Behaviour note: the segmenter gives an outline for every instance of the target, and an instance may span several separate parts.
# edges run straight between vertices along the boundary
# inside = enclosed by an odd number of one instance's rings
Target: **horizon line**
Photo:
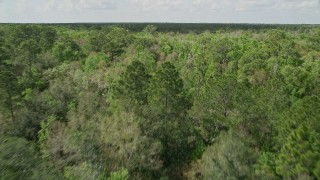
[[[320,25],[320,23],[262,23],[252,22],[254,23],[246,22],[155,22],[130,22],[122,21],[124,22],[118,21],[120,22],[0,22],[0,24],[231,24],[258,25]]]

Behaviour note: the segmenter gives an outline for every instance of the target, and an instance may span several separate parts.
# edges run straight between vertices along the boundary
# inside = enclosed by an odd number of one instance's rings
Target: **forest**
[[[210,180],[260,179],[265,180],[288,179],[313,180],[320,179],[320,27],[303,25],[288,26],[264,25],[235,25],[226,26],[181,24],[173,26],[169,24],[140,24],[123,26],[115,24],[72,24],[0,24],[0,179],[87,180],[171,179]]]

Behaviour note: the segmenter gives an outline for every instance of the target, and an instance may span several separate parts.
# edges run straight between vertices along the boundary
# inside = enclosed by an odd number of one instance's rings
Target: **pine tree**
[[[152,78],[150,84],[148,101],[150,109],[147,115],[147,119],[143,126],[143,128],[147,133],[149,135],[160,140],[163,146],[162,159],[164,162],[164,166],[171,168],[178,164],[181,164],[189,158],[191,149],[190,142],[187,138],[192,135],[192,127],[188,122],[186,116],[186,112],[190,107],[190,103],[184,91],[183,82],[173,64],[169,62],[166,62],[161,65]]]
[[[130,101],[135,103],[139,105],[142,105],[147,103],[147,89],[149,82],[150,76],[146,71],[145,65],[142,63],[138,61],[133,61],[127,68],[125,72],[122,74],[120,82],[120,91],[122,91],[121,96],[125,95]]]
[[[184,90],[183,82],[173,64],[169,62],[165,62],[157,71],[151,80],[150,84],[148,100],[149,104],[151,108],[155,113],[159,115],[163,115],[167,117],[173,115],[178,115],[186,111],[190,106],[190,104],[187,99]]]
[[[288,138],[286,144],[282,148],[276,162],[276,172],[280,175],[286,179],[294,179],[302,176],[306,176],[315,177],[315,175],[313,172],[316,168],[317,163],[319,163],[320,155],[319,148],[320,150],[320,143],[319,141],[320,137],[318,133],[317,133],[311,128],[305,124],[301,124],[296,130],[294,130]]]

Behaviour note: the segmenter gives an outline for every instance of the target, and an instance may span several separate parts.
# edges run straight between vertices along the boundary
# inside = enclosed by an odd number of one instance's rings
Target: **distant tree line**
[[[320,26],[316,24],[261,24],[239,23],[53,23],[51,24],[44,24],[42,25],[50,26],[54,27],[55,26],[65,27],[78,30],[93,29],[100,30],[109,27],[115,26],[123,28],[134,32],[138,32],[144,30],[148,26],[152,26],[156,27],[158,32],[170,32],[189,33],[193,32],[194,33],[201,33],[205,31],[215,32],[218,31],[230,31],[241,30],[262,31],[266,31],[270,29],[279,29],[287,31],[305,31],[311,28],[315,28]]]

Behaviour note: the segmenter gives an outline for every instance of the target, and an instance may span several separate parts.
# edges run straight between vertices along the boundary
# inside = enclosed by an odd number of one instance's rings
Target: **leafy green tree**
[[[70,38],[66,38],[64,39],[60,39],[57,41],[55,43],[52,49],[52,52],[55,58],[56,57],[59,61],[63,62],[64,61],[70,61],[79,60],[82,56],[83,58],[83,53],[79,45],[71,39]]]
[[[33,144],[22,138],[5,137],[1,137],[0,154],[0,171],[1,177],[7,179],[28,178],[32,177],[32,171],[37,168],[37,164],[39,163],[39,158],[37,155],[36,148]]]
[[[19,108],[18,108],[15,113],[15,117],[16,121],[15,126],[16,131],[16,135],[23,137],[29,140],[37,140],[38,138],[38,132],[40,129],[40,124],[42,120],[46,119],[47,115],[47,113],[50,113],[50,106],[48,102],[47,104],[47,99],[46,94],[42,94],[38,96],[35,95],[39,92],[37,92],[30,88],[27,88],[23,93],[24,95],[22,100],[20,103],[24,106]]]
[[[149,91],[148,102],[152,111],[161,116],[165,117],[169,117],[172,115],[179,116],[182,112],[182,114],[186,112],[191,105],[187,97],[183,86],[183,82],[173,64],[169,62],[166,62],[161,65],[152,78],[150,84]]]
[[[22,43],[27,40],[31,40],[36,42],[39,46],[38,46],[43,52],[51,49],[52,45],[53,45],[57,38],[57,34],[56,30],[52,27],[46,26],[33,25],[29,25],[23,24],[24,25],[20,25],[12,26],[8,28],[6,33],[7,37],[6,39],[8,44],[13,47],[17,47]]]
[[[119,81],[121,87],[120,94],[121,95],[127,96],[129,100],[135,104],[139,105],[143,105],[147,103],[147,91],[150,79],[150,76],[146,71],[145,65],[138,61],[133,61],[126,69],[124,73],[122,74],[120,82]]]
[[[282,30],[278,30],[274,29],[268,31],[264,40],[264,44],[262,46],[263,50],[267,53],[269,57],[277,57],[278,59],[277,63],[280,65],[285,64],[289,64],[295,66],[300,65],[302,62],[300,58],[301,57],[296,48],[295,47],[296,45],[291,35],[291,34],[288,33]]]
[[[70,180],[92,180],[97,179],[101,180],[106,179],[105,174],[102,173],[98,170],[99,169],[94,167],[86,161],[78,166],[69,166],[65,167],[64,171],[64,175],[65,179]]]
[[[6,137],[0,136],[0,173],[1,179],[52,179],[61,178],[61,174],[57,171],[44,163],[41,159],[37,150],[36,146],[33,142],[29,142],[23,138],[10,137]]]
[[[238,77],[238,81],[241,82],[254,85],[260,85],[265,83],[269,76],[267,73],[268,71],[265,70],[267,65],[266,56],[266,55],[260,48],[254,47],[253,48],[245,52],[239,60],[238,63],[238,69],[237,73]]]
[[[255,165],[254,170],[255,168],[255,178],[260,179],[266,180],[273,179],[278,179],[280,178],[276,175],[275,168],[275,163],[277,156],[277,154],[272,152],[262,152],[259,157],[256,164]]]
[[[204,86],[199,89],[194,95],[194,100],[192,108],[189,112],[195,122],[195,126],[202,137],[206,143],[211,144],[213,139],[222,131],[228,130],[230,127],[235,126],[237,122],[233,117],[233,112],[235,104],[235,100],[238,85],[235,77],[231,75],[219,76],[210,75],[208,70],[207,78]]]
[[[107,34],[110,30],[108,28],[107,30],[91,31],[91,33],[89,37],[89,42],[90,50],[95,52],[99,52],[104,50],[103,49],[108,42],[107,39]]]
[[[114,58],[115,57],[121,55],[125,50],[125,49],[131,40],[131,38],[128,34],[127,30],[117,27],[113,27],[111,31],[107,34],[106,38],[107,42],[105,46],[104,47],[104,51],[106,54],[110,54],[112,61]]]
[[[223,134],[218,138],[216,143],[206,149],[200,161],[200,172],[203,179],[251,179],[253,175],[252,167],[256,160],[256,156],[254,150],[250,148],[245,140],[240,136],[236,134],[228,133],[230,134]]]
[[[319,118],[320,100],[318,96],[308,96],[295,102],[290,109],[286,109],[286,111],[282,112],[282,116],[280,116],[281,120],[278,120],[275,124],[275,130],[277,133],[276,141],[279,148],[280,148],[284,145],[283,144],[287,142],[287,138],[292,132],[303,124],[306,124],[310,126],[314,130],[318,133],[320,133],[320,127],[319,122],[318,124]]]
[[[96,53],[98,54],[91,55],[88,57],[87,58],[85,61],[84,69],[88,72],[96,70],[102,65],[106,66],[106,67],[110,65],[110,57],[108,56],[104,53]]]
[[[126,169],[122,169],[118,171],[116,171],[111,173],[107,180],[127,180],[129,179],[129,175],[127,170]]]
[[[294,104],[293,105],[290,110],[290,119],[292,119],[292,127],[297,127],[302,124],[304,123],[308,123],[317,133],[320,133],[320,124],[318,123],[319,119],[320,107],[320,97],[315,95],[313,96],[309,96],[302,99],[301,99]]]
[[[42,26],[40,29],[40,34],[39,47],[41,47],[43,51],[46,51],[51,50],[51,49],[53,46],[58,37],[56,30],[54,28],[45,26]]]
[[[315,177],[319,175],[313,173],[316,168],[318,162],[319,164],[320,154],[319,150],[320,148],[320,144],[319,140],[320,138],[319,133],[316,132],[311,128],[307,125],[303,124],[293,131],[287,139],[287,143],[282,146],[280,153],[276,162],[276,170],[278,174],[287,179],[293,179],[298,178],[303,176],[308,177]]]
[[[5,35],[4,33],[0,31],[0,72],[4,67],[4,66],[8,65],[8,61],[11,57],[13,55],[10,48],[11,48],[7,43],[6,45],[5,40],[3,36]]]
[[[133,40],[134,45],[136,48],[138,52],[139,55],[142,51],[149,50],[152,46],[156,44],[156,41],[152,35],[148,34],[142,34],[140,35],[141,34],[134,36],[134,42]]]
[[[160,48],[162,52],[166,55],[168,55],[172,53],[173,52],[173,48],[171,43],[167,37],[166,37],[162,39],[161,38],[160,44],[161,48]]]
[[[41,91],[36,89],[28,88],[22,92],[22,99],[24,100],[19,103],[22,105],[19,109],[16,109],[15,115],[18,123],[15,124],[15,127],[19,136],[23,136],[29,140],[38,140],[38,132],[41,128],[41,121],[46,120],[50,116],[54,115],[60,120],[67,121],[67,114],[69,110],[70,103],[73,102],[77,93],[76,89],[75,76],[79,74],[80,68],[76,65],[80,63],[72,63],[70,64],[64,64],[55,68],[49,70],[45,72],[46,78],[48,85],[48,89]]]
[[[287,91],[294,97],[302,98],[303,97],[308,94],[310,94],[310,92],[312,88],[312,78],[311,73],[307,71],[304,68],[300,67],[286,66],[281,69],[281,74],[282,74],[284,78],[284,82],[286,86]]]
[[[48,119],[41,122],[41,128],[38,134],[39,141],[38,139],[38,141],[41,154],[42,158],[44,159],[48,159],[49,155],[50,155],[47,148],[47,144],[48,140],[50,137],[52,128],[53,128],[54,123],[56,120],[57,119],[53,116],[52,116],[48,118]]]
[[[98,116],[102,122],[100,125],[101,140],[103,143],[102,149],[106,159],[109,159],[106,163],[106,168],[109,172],[118,170],[123,167],[127,169],[129,173],[138,179],[145,178],[149,179],[158,174],[163,165],[163,163],[160,157],[162,149],[162,145],[157,139],[150,137],[145,136],[142,132],[139,126],[139,117],[132,112],[120,111],[116,110],[111,117],[107,117],[102,114]]]
[[[0,110],[5,112],[9,112],[11,117],[11,121],[15,122],[15,108],[21,93],[19,83],[18,85],[18,80],[12,71],[12,67],[8,66],[7,66],[1,71],[0,72],[0,93],[1,101],[0,99],[1,106]]]
[[[208,50],[211,50],[212,55],[214,59],[214,61],[222,65],[226,65],[227,63],[231,61],[236,60],[236,58],[239,58],[237,54],[234,53],[238,53],[235,50],[235,44],[231,38],[224,36],[226,37],[218,38],[214,38],[211,43],[207,45]]]
[[[142,30],[146,33],[155,34],[157,30],[157,27],[153,25],[148,25]]]
[[[308,75],[305,80],[309,82],[304,84],[308,86],[304,86],[307,87],[305,93],[305,94],[310,95],[310,94],[315,95],[317,95],[317,92],[319,92],[320,86],[319,87],[320,75],[320,63],[317,59],[316,55],[310,52],[310,55],[308,52],[308,56],[304,58],[305,62],[302,65],[303,69],[301,69],[306,71],[307,72],[303,72]],[[301,83],[300,83],[298,84],[303,84]]]
[[[268,150],[272,149],[276,142],[275,136],[277,136],[275,132],[279,124],[279,120],[282,115],[283,111],[288,107],[289,101],[282,87],[277,85],[279,84],[276,82],[269,82],[267,85],[259,87],[254,87],[248,88],[244,86],[238,90],[236,98],[236,108],[239,113],[238,118],[240,118],[240,122],[238,125],[252,137],[255,141],[257,147]]]
[[[76,76],[81,76],[82,74],[80,62],[74,62],[69,64],[63,64],[54,68],[50,69],[45,72],[46,79],[48,82],[49,86],[47,90],[44,98],[45,98],[49,106],[51,107],[49,111],[53,114],[49,115],[55,115],[61,119],[66,120],[67,112],[68,112],[70,103],[74,100],[76,96],[78,91],[77,90],[77,86],[81,83],[76,83]],[[79,78],[79,81],[83,80]]]
[[[191,76],[192,85],[195,87],[202,85],[204,82],[206,72],[209,64],[206,58],[204,58],[204,50],[203,46],[200,45],[200,43],[194,43],[191,47],[191,55],[188,55],[188,61],[189,69],[193,68],[192,69]]]
[[[32,40],[26,40],[22,42],[21,43],[16,52],[17,53],[16,58],[20,66],[21,65],[26,66],[26,68],[28,72],[30,78],[32,78],[33,74],[33,67],[36,61],[37,55],[42,51],[36,41],[31,39]]]
[[[10,45],[13,47],[18,47],[23,41],[28,40],[32,40],[37,42],[39,39],[39,29],[37,26],[33,25],[29,25],[23,24],[24,25],[12,26],[8,27],[7,34],[7,39],[6,39],[9,45]]]
[[[318,28],[316,29],[314,29],[314,30],[310,36],[308,38],[309,42],[308,40],[310,48],[314,49],[319,51],[320,49],[319,50],[320,40],[320,29]]]
[[[156,68],[156,60],[158,56],[158,49],[156,45],[156,41],[154,36],[153,35],[141,33],[134,36],[134,37],[132,45],[134,48],[134,52],[131,51],[127,51],[126,56],[134,61],[139,61],[145,65],[148,72],[149,73],[153,72]]]
[[[320,177],[320,161],[318,161],[316,165],[316,167],[313,172],[313,173],[315,176],[315,177],[319,179]]]
[[[159,68],[151,79],[149,88],[148,105],[150,108],[146,113],[146,120],[141,123],[142,130],[148,135],[154,138],[160,139],[163,145],[162,158],[166,167],[172,168],[174,164],[181,164],[187,160],[191,156],[192,146],[189,144],[193,141],[188,142],[188,138],[191,138],[193,134],[193,129],[190,125],[186,116],[186,112],[190,107],[191,104],[184,90],[182,79],[180,77],[173,64],[169,62],[164,62]]]

